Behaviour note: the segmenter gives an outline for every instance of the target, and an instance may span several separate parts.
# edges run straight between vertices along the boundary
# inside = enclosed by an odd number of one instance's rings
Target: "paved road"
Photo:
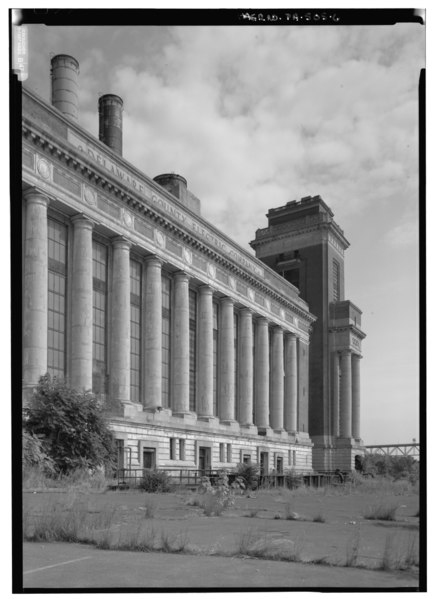
[[[85,589],[134,588],[138,589],[163,588],[175,589],[180,588],[242,588],[255,587],[288,589],[297,587],[352,588],[362,587],[373,588],[417,587],[417,579],[411,575],[359,569],[319,566],[249,559],[183,555],[175,554],[126,552],[98,550],[92,546],[60,543],[25,543],[23,554],[24,567],[23,584],[25,589]]]

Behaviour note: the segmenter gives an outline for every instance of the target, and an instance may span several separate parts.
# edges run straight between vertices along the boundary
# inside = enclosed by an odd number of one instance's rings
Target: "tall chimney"
[[[183,203],[186,203],[187,195],[187,180],[183,177],[175,173],[169,173],[163,174],[154,177],[154,181],[155,181],[176,197]]]
[[[74,57],[64,54],[60,54],[52,57],[51,62],[51,97],[52,104],[66,116],[74,120],[78,121],[78,85],[79,63]]]
[[[115,152],[121,156],[122,154],[122,121],[123,101],[119,96],[112,94],[107,94],[100,97],[98,105],[99,109],[99,140],[106,144]]]

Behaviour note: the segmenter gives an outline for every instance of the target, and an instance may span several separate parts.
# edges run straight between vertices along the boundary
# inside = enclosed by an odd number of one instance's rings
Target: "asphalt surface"
[[[414,590],[418,584],[417,577],[406,573],[395,573],[343,567],[333,567],[251,559],[159,553],[146,553],[100,550],[88,545],[60,543],[23,543],[23,586],[25,590],[38,589],[183,589],[191,588],[228,589],[261,588],[265,589],[324,588],[367,588],[371,589],[408,588]]]

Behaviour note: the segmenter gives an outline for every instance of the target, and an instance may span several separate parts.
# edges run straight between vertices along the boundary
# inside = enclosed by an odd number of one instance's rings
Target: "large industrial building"
[[[150,178],[122,158],[122,99],[111,93],[98,98],[99,140],[78,125],[78,63],[72,56],[58,55],[51,60],[52,101],[50,105],[28,89],[23,89],[22,107],[23,259],[23,395],[25,402],[44,373],[59,377],[78,390],[91,390],[102,399],[119,451],[119,465],[126,468],[205,469],[231,468],[247,460],[258,463],[264,473],[292,469],[303,472],[353,469],[355,455],[364,452],[360,436],[360,403],[361,311],[344,297],[344,251],[349,245],[326,203],[316,195],[268,211],[268,228],[258,230],[252,244],[257,257],[240,247],[201,216],[200,202],[181,175],[165,174]]]

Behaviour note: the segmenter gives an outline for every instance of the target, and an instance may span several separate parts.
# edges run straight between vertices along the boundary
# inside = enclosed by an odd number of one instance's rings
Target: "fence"
[[[292,489],[300,486],[315,487],[320,487],[345,482],[345,478],[339,477],[338,473],[303,473],[301,474],[296,472],[292,475],[284,473],[271,473],[258,476],[257,488],[273,488],[286,487]],[[208,477],[213,486],[219,476],[220,470],[159,469],[160,472],[166,472],[171,478],[172,484],[180,487],[195,488],[199,487],[202,477]],[[120,469],[115,471],[113,478],[113,488],[134,488],[139,486],[140,482],[144,475],[145,470],[141,469]],[[234,481],[238,474],[232,471],[228,473],[228,479],[230,484]]]

